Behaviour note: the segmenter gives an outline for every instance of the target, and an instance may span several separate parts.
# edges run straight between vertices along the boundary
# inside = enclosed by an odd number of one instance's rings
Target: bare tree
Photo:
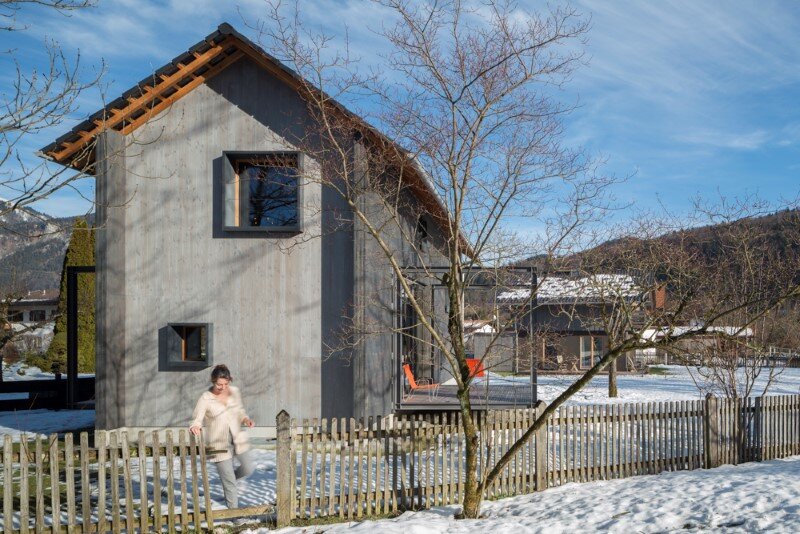
[[[598,173],[597,162],[562,145],[562,118],[571,110],[553,97],[583,60],[581,45],[589,23],[572,8],[554,8],[542,14],[523,12],[510,2],[410,2],[399,0],[376,0],[386,14],[387,26],[378,31],[390,48],[380,72],[360,76],[346,44],[334,51],[335,38],[306,31],[296,7],[288,12],[279,4],[270,4],[267,22],[254,25],[266,49],[297,70],[313,124],[309,134],[295,143],[319,165],[319,174],[303,176],[339,193],[350,211],[342,217],[369,236],[387,270],[387,284],[396,281],[415,322],[403,326],[415,343],[423,343],[439,352],[454,377],[467,442],[463,515],[478,517],[483,491],[556,409],[616,359],[641,347],[664,347],[703,333],[737,309],[748,309],[746,326],[798,289],[785,287],[773,295],[749,295],[746,301],[729,301],[705,310],[705,325],[696,331],[679,332],[668,329],[693,306],[705,280],[692,263],[691,249],[640,246],[639,240],[626,247],[616,267],[635,281],[627,290],[612,283],[598,286],[608,310],[597,317],[613,335],[594,365],[554,401],[497,463],[478,477],[478,435],[471,417],[470,387],[474,378],[466,357],[464,318],[467,295],[477,278],[494,272],[500,286],[514,284],[500,279],[504,266],[537,253],[551,261],[596,241],[591,225],[607,207],[604,192],[613,180]],[[446,300],[444,328],[432,322],[430,305],[417,286],[421,276],[442,285]],[[343,108],[338,100],[357,101],[359,96],[373,101],[363,110],[389,135],[383,136]],[[509,231],[509,221],[538,221],[546,224],[538,239],[522,239]],[[674,306],[669,310],[643,306],[653,289],[670,283]],[[427,248],[420,240],[417,220],[424,215],[442,229],[435,246]],[[492,316],[498,337],[519,320],[524,305],[512,313]],[[434,189],[441,202],[426,204],[410,200],[425,187]],[[367,308],[357,302],[353,312],[355,324],[369,324]],[[644,330],[667,327],[667,334],[658,339],[643,338]],[[529,307],[534,302],[535,290],[524,295]],[[415,265],[415,277],[408,276],[408,264]]]
[[[86,91],[99,86],[102,67],[96,75],[83,79],[79,53],[72,61],[56,41],[48,41],[43,44],[46,60],[42,68],[28,69],[17,60],[18,51],[14,49],[1,51],[7,61],[15,66],[12,80],[0,97],[0,181],[4,195],[11,198],[0,206],[0,215],[34,203],[60,190],[74,187],[77,181],[87,177],[80,166],[81,158],[76,158],[77,168],[56,167],[43,160],[33,162],[31,155],[19,152],[28,140],[44,129],[61,124],[76,110],[79,96]],[[94,0],[3,0],[0,4],[0,19],[3,31],[24,32],[29,28],[17,22],[17,15],[28,6],[35,5],[51,9],[64,15],[76,10],[94,6]]]

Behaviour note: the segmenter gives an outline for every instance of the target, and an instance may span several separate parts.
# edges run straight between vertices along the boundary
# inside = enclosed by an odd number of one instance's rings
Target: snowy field
[[[589,385],[571,398],[567,405],[618,403],[630,403],[654,401],[695,400],[704,397],[687,368],[680,366],[667,366],[665,375],[618,375],[619,398],[611,399],[607,398],[607,376],[596,377]],[[94,424],[94,410],[64,411],[32,410],[34,411],[0,412],[0,434],[10,434],[15,437],[24,432],[45,434],[89,427]],[[577,379],[578,375],[540,375],[539,380],[539,398],[548,403]],[[785,369],[775,380],[769,391],[770,395],[800,394],[800,369]],[[504,381],[527,382],[528,377],[505,377],[489,373],[490,384]],[[38,370],[30,373],[37,377],[49,375]],[[190,414],[186,413],[187,425]]]
[[[694,369],[690,370],[683,366],[657,366],[657,369],[663,369],[666,374],[619,374],[617,380],[619,397],[612,399],[607,398],[608,378],[603,375],[594,378],[588,385],[569,400],[566,405],[654,402],[663,401],[697,400],[705,397],[705,388],[702,393],[695,380],[705,387],[702,379]],[[579,378],[579,375],[547,375],[543,374],[538,376],[538,398],[549,403]],[[787,368],[775,377],[768,391],[768,395],[781,395],[800,394],[800,368]],[[509,377],[490,373],[487,379],[490,385],[506,382],[529,383],[528,376]],[[754,394],[760,395],[766,382],[768,373],[765,369],[756,383]]]
[[[579,532],[646,533],[681,531],[696,532],[759,532],[792,533],[800,532],[800,456],[788,459],[703,470],[670,473],[619,480],[567,485],[533,494],[485,503],[482,510],[484,519],[455,521],[454,517],[457,507],[451,506],[420,512],[408,512],[395,519],[278,530],[282,534],[295,534],[316,532],[337,533],[379,532],[383,534],[486,533],[569,533]],[[245,531],[251,533],[266,534],[271,531],[264,528]]]

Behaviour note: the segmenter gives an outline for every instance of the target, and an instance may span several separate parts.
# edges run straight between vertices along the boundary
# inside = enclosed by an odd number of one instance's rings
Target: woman
[[[215,464],[222,482],[224,494],[228,508],[236,508],[238,504],[237,480],[250,475],[254,468],[247,433],[241,429],[242,424],[251,429],[255,424],[247,415],[243,406],[239,389],[231,385],[232,379],[229,369],[224,365],[216,365],[211,372],[211,388],[202,394],[194,410],[190,431],[197,436],[205,426],[205,445],[212,450],[209,460]],[[233,464],[234,455],[240,464],[235,470]],[[233,443],[233,455],[229,448]]]

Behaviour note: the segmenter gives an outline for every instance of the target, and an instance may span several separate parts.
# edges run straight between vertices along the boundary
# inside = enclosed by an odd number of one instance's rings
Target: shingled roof
[[[187,94],[243,57],[247,57],[295,89],[308,88],[309,84],[291,69],[238,32],[229,23],[223,23],[211,34],[126,91],[122,95],[54,141],[40,150],[40,156],[89,174],[94,175],[94,140],[98,134],[108,129],[127,135]],[[447,210],[424,171],[413,161],[405,169],[404,176],[412,193],[421,201],[426,211],[445,229],[449,227]],[[385,136],[339,103],[330,100],[335,107],[350,118],[363,134],[396,147],[401,154],[405,152]],[[471,256],[471,250],[463,236],[459,236],[463,250]]]

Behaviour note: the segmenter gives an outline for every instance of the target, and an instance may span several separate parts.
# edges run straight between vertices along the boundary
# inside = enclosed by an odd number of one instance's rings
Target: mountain
[[[657,246],[665,250],[673,247],[695,252],[698,260],[706,262],[719,261],[724,255],[731,239],[747,239],[761,247],[777,262],[800,257],[800,209],[787,209],[759,217],[747,217],[723,224],[709,225],[668,233],[652,239],[628,237],[607,241],[593,248],[564,257],[559,258],[555,261],[557,268],[550,265],[546,256],[542,255],[534,256],[524,261],[522,265],[534,266],[540,271],[578,269],[581,265],[592,264],[591,270],[605,270],[612,271],[620,268],[624,262],[623,256],[637,249],[643,250],[650,247]]]
[[[9,203],[0,200],[0,294],[6,294],[10,292],[49,289],[58,288],[64,255],[75,218],[54,218],[30,208],[19,208],[8,212]]]

